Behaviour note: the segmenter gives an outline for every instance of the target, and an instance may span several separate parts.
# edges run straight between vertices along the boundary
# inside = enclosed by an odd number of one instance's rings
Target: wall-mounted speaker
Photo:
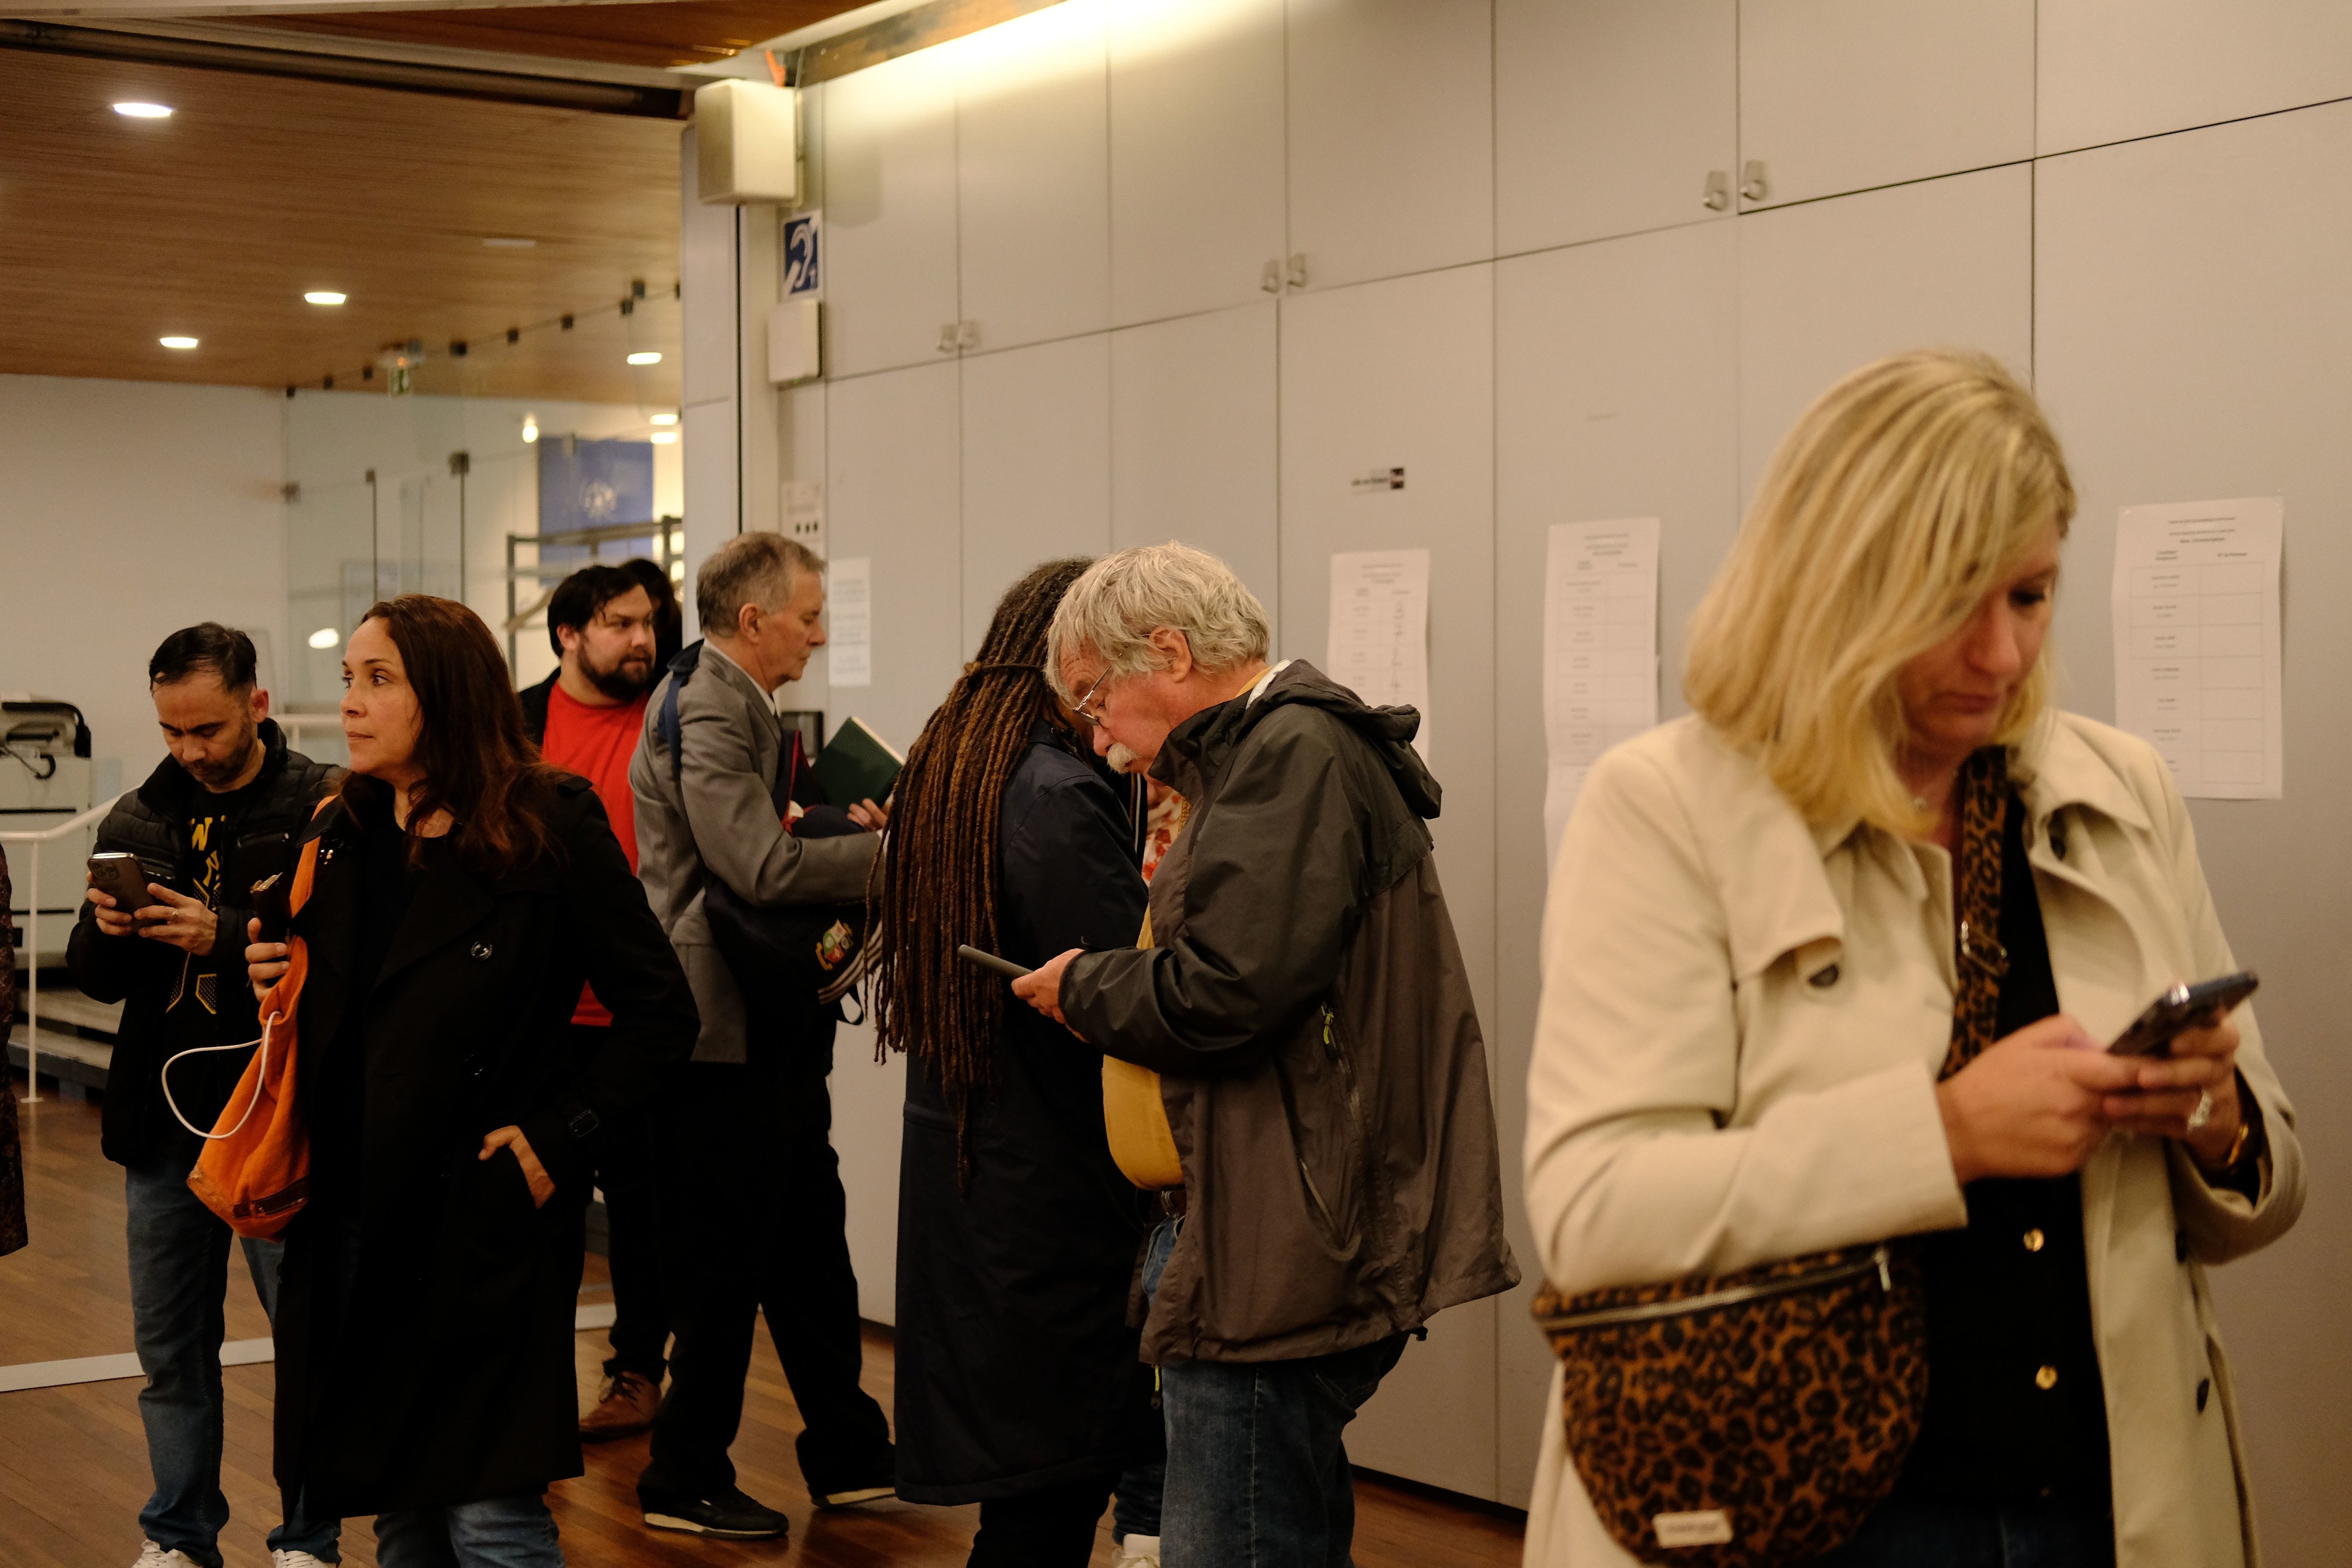
[[[742,205],[753,203],[793,203],[798,199],[797,117],[794,90],[745,79],[732,79],[704,85],[694,93],[698,201],[707,205]]]

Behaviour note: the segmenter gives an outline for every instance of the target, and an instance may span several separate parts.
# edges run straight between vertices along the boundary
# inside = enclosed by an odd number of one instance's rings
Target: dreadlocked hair
[[[1072,557],[1036,565],[1009,590],[997,606],[983,642],[911,747],[895,788],[886,853],[877,862],[879,904],[871,971],[878,1058],[888,1049],[907,1052],[936,1077],[957,1129],[959,1182],[970,1180],[968,1108],[1000,1082],[997,1040],[1007,1004],[1004,981],[954,956],[959,943],[999,952],[999,821],[1003,794],[1042,718],[1063,731],[1044,669],[1049,626],[1067,589],[1093,563]]]

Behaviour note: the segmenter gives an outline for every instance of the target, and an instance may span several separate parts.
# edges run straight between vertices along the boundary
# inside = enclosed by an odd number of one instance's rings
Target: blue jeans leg
[[[188,1166],[168,1161],[126,1171],[127,1241],[135,1348],[146,1382],[138,1398],[155,1488],[138,1519],[144,1535],[167,1550],[178,1550],[205,1568],[221,1568],[217,1538],[229,1515],[219,1480],[223,1442],[222,1344],[227,1258],[232,1233],[185,1186]]]
[[[393,1511],[378,1516],[375,1524],[380,1568],[565,1568],[556,1526],[541,1492],[522,1492],[466,1503]]]
[[[1161,1368],[1168,1448],[1160,1531],[1162,1568],[1349,1568],[1354,1515],[1352,1482],[1343,1441],[1344,1429],[1402,1354],[1403,1334],[1319,1357],[1262,1363],[1176,1362]],[[1181,1221],[1155,1232],[1147,1254],[1145,1287],[1154,1294]]]

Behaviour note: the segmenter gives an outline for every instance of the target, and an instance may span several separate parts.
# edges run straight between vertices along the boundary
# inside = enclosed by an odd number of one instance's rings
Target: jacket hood
[[[1279,707],[1296,705],[1317,708],[1351,728],[1377,752],[1408,807],[1424,820],[1440,816],[1442,788],[1411,742],[1421,727],[1421,714],[1412,707],[1373,707],[1302,658],[1286,663],[1255,702],[1238,697],[1193,717],[1170,733],[1170,748],[1195,754],[1204,770],[1213,771],[1212,756],[1230,750],[1266,715]],[[1154,775],[1174,782],[1157,766]]]

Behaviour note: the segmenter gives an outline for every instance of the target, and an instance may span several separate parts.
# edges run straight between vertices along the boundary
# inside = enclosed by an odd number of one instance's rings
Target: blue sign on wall
[[[644,440],[549,438],[539,442],[539,523],[541,535],[653,521],[654,447]],[[622,558],[627,552],[607,546],[602,552],[607,558]],[[559,559],[553,552],[542,548],[542,560]]]
[[[785,298],[819,295],[822,284],[821,254],[821,214],[813,211],[788,216],[783,221],[783,258],[785,272]]]

